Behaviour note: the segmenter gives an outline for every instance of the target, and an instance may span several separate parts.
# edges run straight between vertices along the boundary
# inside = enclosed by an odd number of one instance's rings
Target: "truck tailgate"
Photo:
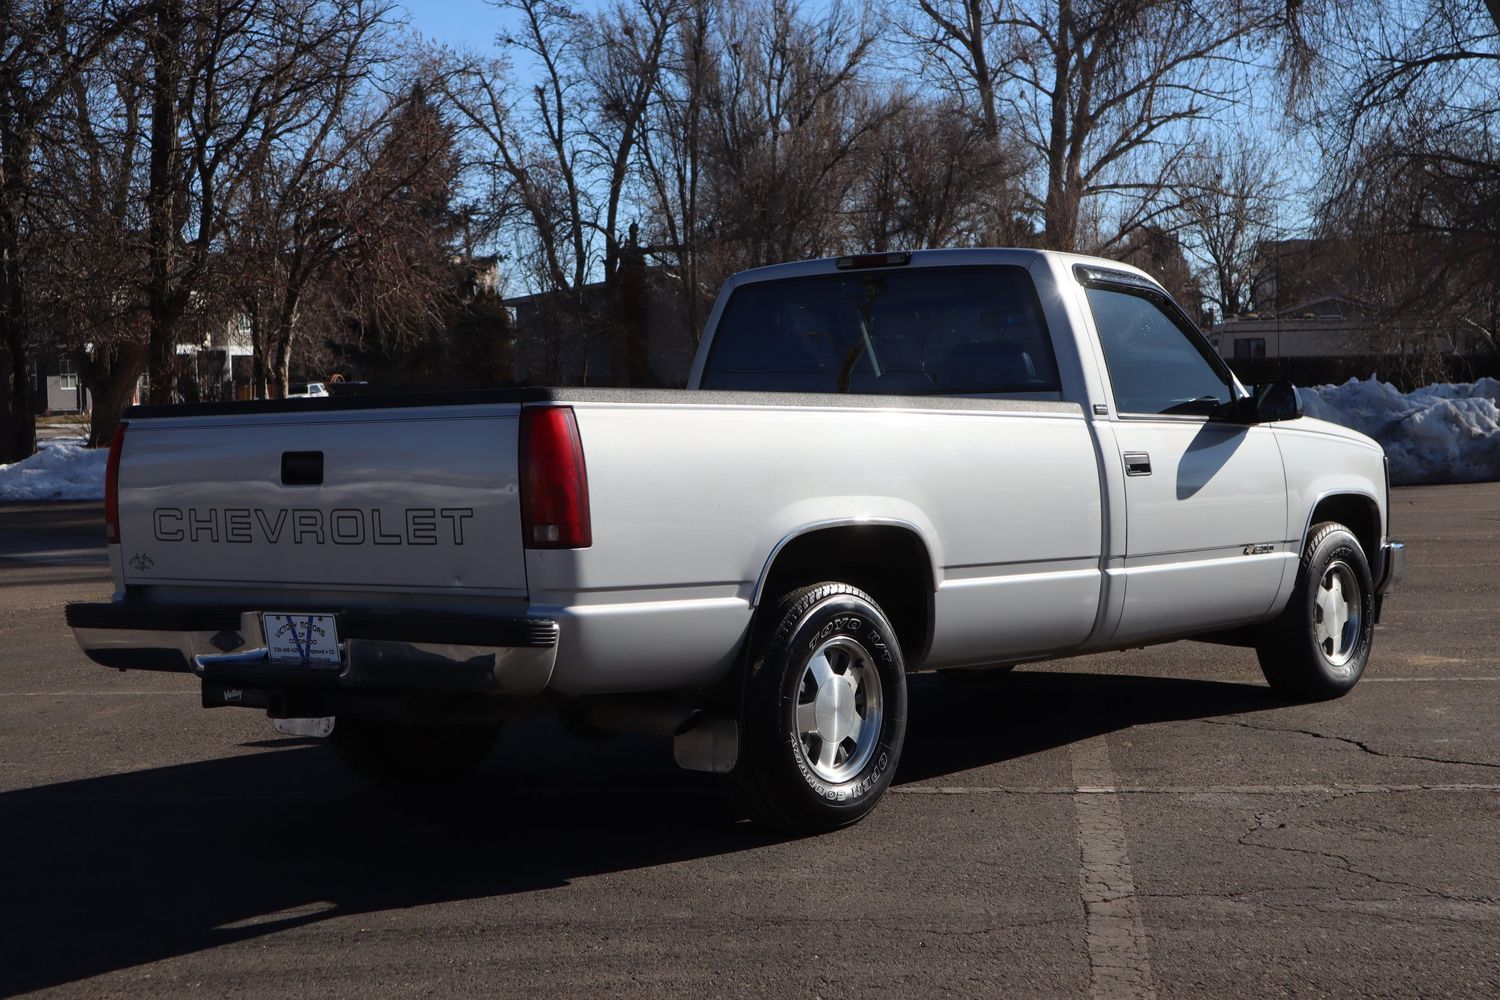
[[[123,445],[119,483],[122,575],[129,585],[273,586],[279,589],[440,592],[461,588],[468,594],[526,595],[517,470],[519,405],[482,405],[152,418],[131,420]]]

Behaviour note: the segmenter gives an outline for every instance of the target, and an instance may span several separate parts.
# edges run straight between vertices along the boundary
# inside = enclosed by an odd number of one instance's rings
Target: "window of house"
[[[61,358],[59,362],[59,372],[60,388],[66,390],[76,390],[78,386],[78,377],[72,361],[67,358]]]
[[[1235,360],[1266,358],[1266,343],[1264,338],[1234,338],[1234,355]]]

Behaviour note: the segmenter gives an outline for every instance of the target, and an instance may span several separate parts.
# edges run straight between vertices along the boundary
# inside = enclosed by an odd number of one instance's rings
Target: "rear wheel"
[[[1367,664],[1373,640],[1373,584],[1368,562],[1357,538],[1346,526],[1335,522],[1323,522],[1313,527],[1304,550],[1292,596],[1281,616],[1265,628],[1255,646],[1262,670],[1273,690],[1301,701],[1339,697],[1355,686]]]
[[[736,796],[754,821],[790,832],[818,832],[857,822],[873,808],[891,782],[900,755],[906,723],[905,667],[895,632],[881,610],[867,594],[842,583],[825,583],[791,592],[775,606],[751,662],[741,721],[741,751],[730,781]]]
[[[500,730],[497,725],[414,726],[352,718],[338,718],[329,741],[340,759],[361,777],[376,784],[388,786],[414,786],[449,783],[463,778],[476,770],[491,750]]]

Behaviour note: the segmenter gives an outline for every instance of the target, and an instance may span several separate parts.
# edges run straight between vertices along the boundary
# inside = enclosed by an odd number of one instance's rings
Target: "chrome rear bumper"
[[[547,687],[556,657],[559,627],[552,619],[504,618],[403,613],[337,612],[342,663],[325,667],[271,663],[258,611],[178,605],[156,605],[130,602],[68,605],[65,617],[84,653],[106,667],[194,673],[207,684],[272,689],[406,689],[522,695],[539,693]]]

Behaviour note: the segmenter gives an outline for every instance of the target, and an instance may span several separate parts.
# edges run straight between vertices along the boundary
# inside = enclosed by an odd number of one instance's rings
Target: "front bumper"
[[[425,613],[337,611],[341,659],[339,667],[310,667],[273,663],[266,648],[259,610],[189,605],[162,605],[128,601],[111,603],[74,603],[66,607],[66,620],[85,654],[105,667],[194,673],[208,686],[287,690],[400,689],[523,695],[539,693],[547,687],[557,655],[558,627],[553,619],[503,618]]]

